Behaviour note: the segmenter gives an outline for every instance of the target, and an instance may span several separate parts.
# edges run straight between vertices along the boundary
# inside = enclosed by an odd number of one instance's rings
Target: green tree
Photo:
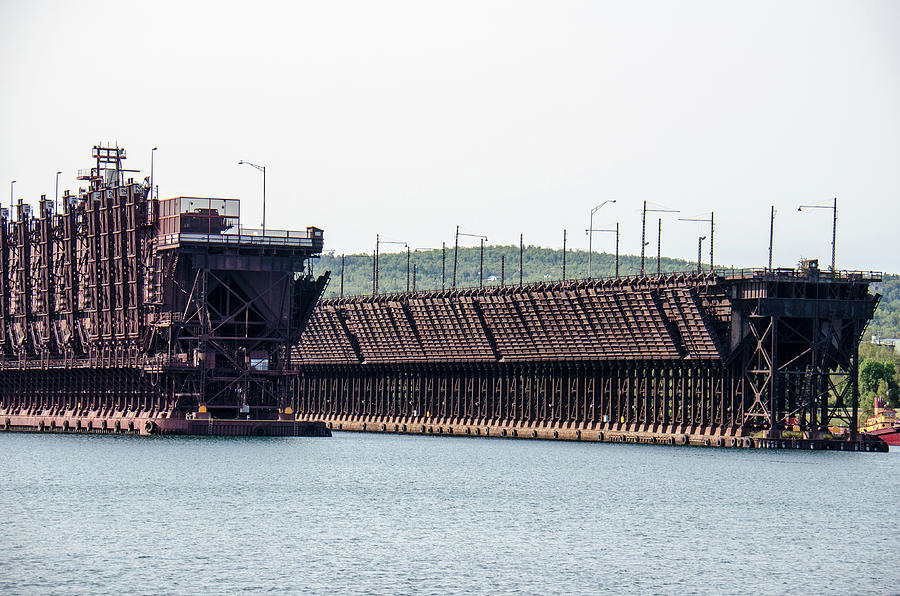
[[[878,382],[884,378],[884,363],[875,359],[865,358],[859,368],[859,384],[861,392],[866,393],[873,393],[877,390]]]
[[[859,374],[860,399],[859,410],[859,421],[864,422],[866,418],[874,413],[874,399],[878,397],[886,400],[893,406],[897,406],[900,395],[900,388],[898,384],[897,368],[893,361],[882,361],[871,358],[865,358],[860,365]]]

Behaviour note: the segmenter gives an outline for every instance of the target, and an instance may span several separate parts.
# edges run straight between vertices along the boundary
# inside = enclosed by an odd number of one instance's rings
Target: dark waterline
[[[0,433],[0,505],[4,513],[0,533],[0,593],[234,593],[240,591],[377,594],[519,593],[898,593],[900,578],[896,559],[900,544],[895,507],[900,494],[899,453],[784,452],[338,433],[331,439],[142,438],[95,436],[47,436]]]

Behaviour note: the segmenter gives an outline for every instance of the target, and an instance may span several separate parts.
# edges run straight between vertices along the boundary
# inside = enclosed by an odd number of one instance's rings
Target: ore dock
[[[463,436],[505,437],[744,448],[785,448],[860,451],[887,451],[882,440],[857,433],[859,340],[880,298],[868,292],[869,284],[882,278],[878,273],[820,271],[813,260],[798,269],[755,270],[628,277],[326,300],[319,304],[296,349],[292,408],[302,420],[324,420],[335,430]]]
[[[42,196],[37,215],[22,201],[0,214],[0,429],[48,432],[243,435],[329,435],[330,430],[746,448],[887,451],[884,441],[858,432],[858,342],[880,299],[868,290],[882,275],[870,272],[820,270],[814,260],[798,268],[666,274],[319,300],[330,275],[314,277],[308,264],[323,248],[323,231],[312,226],[303,231],[249,230],[240,225],[240,203],[232,198],[152,197],[151,184],[135,183],[123,166],[123,148],[94,147],[95,166],[79,174],[87,188],[61,198],[62,209]]]
[[[85,186],[76,196],[65,192],[58,210],[54,200],[41,197],[37,214],[21,201],[0,213],[0,426],[3,430],[84,433],[238,435],[330,435],[321,421],[297,420],[288,404],[292,367],[290,346],[297,342],[329,277],[304,275],[307,260],[323,249],[323,231],[312,226],[303,231],[252,230],[241,227],[239,200],[218,198],[178,197],[161,200],[152,196],[150,184],[136,183],[123,166],[124,148],[95,146],[93,150],[94,167],[78,173]]]

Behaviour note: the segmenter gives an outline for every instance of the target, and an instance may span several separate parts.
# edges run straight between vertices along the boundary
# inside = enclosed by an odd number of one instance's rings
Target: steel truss
[[[72,426],[87,419],[131,421],[164,418],[237,418],[272,419],[286,417],[291,359],[290,345],[297,341],[328,278],[300,275],[308,258],[322,250],[322,230],[241,236],[224,232],[240,228],[236,213],[220,214],[213,208],[183,210],[180,199],[151,200],[148,186],[127,178],[124,149],[97,146],[93,151],[95,166],[78,174],[87,185],[75,196],[65,192],[58,210],[55,202],[42,196],[36,213],[19,199],[12,218],[5,208],[0,217],[0,425],[56,423],[54,416]],[[238,204],[235,200],[196,199],[208,206],[228,203],[228,210]],[[161,209],[175,225],[163,236]],[[206,234],[197,234],[197,222],[207,224]]]

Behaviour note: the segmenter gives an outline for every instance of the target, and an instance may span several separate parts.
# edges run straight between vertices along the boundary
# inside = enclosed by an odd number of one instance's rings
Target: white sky
[[[240,197],[246,226],[260,224],[261,174],[236,162],[242,159],[267,165],[267,227],[324,227],[327,247],[338,252],[371,251],[376,234],[421,248],[452,244],[455,227],[488,235],[490,243],[515,244],[521,232],[530,245],[561,246],[563,228],[568,228],[571,248],[586,248],[589,209],[606,199],[617,199],[595,216],[595,227],[622,226],[622,253],[640,251],[640,207],[643,199],[693,218],[716,210],[716,262],[752,267],[766,265],[769,205],[776,204],[775,265],[791,266],[803,255],[830,262],[831,211],[796,212],[799,204],[825,204],[838,196],[838,268],[900,271],[896,248],[900,204],[900,1],[725,2],[324,1],[312,2],[60,2],[0,0],[0,202],[9,203],[9,181],[16,179],[15,195],[31,202],[54,191],[55,171],[62,170],[60,189],[76,189],[75,169],[89,167],[91,145],[115,141],[128,150],[128,166],[149,172],[151,147],[158,146],[155,175],[162,195]],[[703,226],[663,216],[663,255],[693,259]],[[648,215],[648,253],[655,253],[656,219]],[[612,236],[598,235],[594,248],[612,251]]]

